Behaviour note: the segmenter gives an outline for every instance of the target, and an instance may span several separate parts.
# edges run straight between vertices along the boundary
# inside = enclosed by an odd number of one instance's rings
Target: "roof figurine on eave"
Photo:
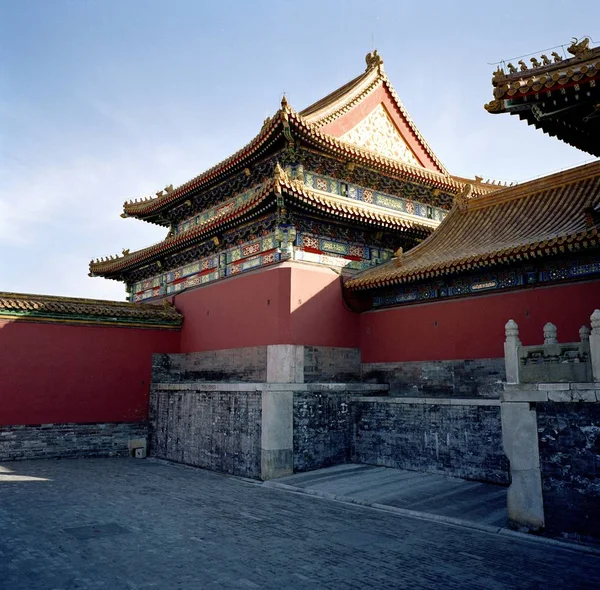
[[[276,242],[268,241],[252,248],[255,258],[257,250],[269,263],[278,262],[283,248],[287,257],[291,252],[279,240],[283,229],[301,261],[331,263],[333,254],[353,260],[355,271],[374,264],[398,247],[410,248],[433,232],[451,206],[454,198],[470,182],[476,195],[498,190],[498,186],[477,176],[474,181],[450,175],[412,121],[384,71],[382,58],[374,51],[367,55],[365,72],[299,113],[293,109],[284,96],[279,111],[265,120],[259,134],[236,153],[179,187],[168,186],[150,198],[125,203],[122,217],[133,217],[170,228],[164,241],[133,253],[125,249],[121,255],[91,262],[89,274],[126,281],[134,302],[136,290],[143,287],[153,298],[174,292],[176,281],[181,281],[182,263],[201,259],[202,273],[211,270],[211,280],[240,270],[230,264],[247,255],[226,248],[271,232]],[[333,253],[323,250],[324,239],[336,239],[341,236]],[[234,231],[251,223],[261,229],[233,236]],[[360,265],[356,259],[359,248],[364,247]]]
[[[499,66],[493,75],[494,99],[484,106],[489,113],[508,113],[517,115],[521,119],[550,135],[594,156],[600,156],[600,47],[590,48],[590,39],[586,37],[580,40],[574,39],[567,51],[572,57],[562,56],[556,51],[529,59],[530,65],[522,58],[517,63],[518,67],[509,62],[505,67]]]

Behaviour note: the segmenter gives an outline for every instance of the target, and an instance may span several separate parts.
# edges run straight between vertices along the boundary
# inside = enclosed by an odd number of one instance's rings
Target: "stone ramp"
[[[441,475],[366,465],[348,464],[283,477],[267,483],[276,486],[281,485],[310,493],[373,505],[380,505],[456,519],[493,527],[507,527],[506,487],[454,478]]]

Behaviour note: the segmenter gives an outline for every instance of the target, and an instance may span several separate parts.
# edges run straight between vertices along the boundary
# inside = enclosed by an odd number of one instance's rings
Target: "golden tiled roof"
[[[515,263],[592,247],[600,246],[597,222],[590,223],[590,216],[595,219],[600,205],[600,160],[586,165],[479,197],[459,200],[435,232],[418,246],[396,259],[360,273],[344,284],[351,290],[370,289],[388,285],[412,282],[432,277],[459,273],[506,263]]]
[[[202,187],[207,188],[237,170],[241,170],[263,155],[278,138],[284,136],[288,139],[300,138],[309,145],[335,157],[353,161],[393,177],[452,192],[459,192],[466,184],[457,177],[450,176],[415,126],[378,61],[374,59],[365,72],[321,101],[299,113],[292,109],[284,97],[281,107],[274,116],[266,120],[258,135],[239,151],[181,186],[174,188],[170,187],[158,192],[156,197],[125,202],[123,216],[146,217],[185,198],[191,191]],[[430,170],[385,157],[375,152],[348,143],[320,131],[320,127],[332,118],[344,113],[376,88],[383,84],[389,90],[403,116],[423,148],[438,165],[440,172]],[[483,185],[475,185],[475,194],[482,194],[492,189]],[[334,108],[331,112],[325,107],[325,103]]]
[[[0,319],[6,319],[16,321],[34,321],[58,323],[98,324],[166,328],[178,328],[182,323],[183,317],[174,307],[167,305],[139,304],[101,300],[30,294],[0,292]]]

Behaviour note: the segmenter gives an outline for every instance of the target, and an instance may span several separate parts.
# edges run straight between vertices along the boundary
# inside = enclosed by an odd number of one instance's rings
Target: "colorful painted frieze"
[[[416,201],[377,191],[340,180],[308,171],[297,170],[303,177],[303,182],[308,186],[316,190],[386,208],[406,214],[441,222],[448,212],[444,209]]]
[[[556,282],[596,275],[600,275],[600,257],[574,260],[564,260],[549,262],[537,269],[516,269],[478,275],[461,276],[450,278],[445,282],[429,282],[418,285],[399,286],[374,296],[372,304],[374,308],[396,305],[410,302],[423,301],[440,298],[462,296],[495,291],[531,285]]]

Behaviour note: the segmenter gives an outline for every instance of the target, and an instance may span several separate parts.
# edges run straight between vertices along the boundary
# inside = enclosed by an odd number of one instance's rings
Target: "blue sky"
[[[482,106],[491,99],[493,62],[569,44],[571,38],[587,35],[600,42],[600,2],[583,0],[572,10],[570,1],[442,2],[387,0],[254,1],[146,0],[0,0],[0,291],[30,292],[122,300],[126,296],[122,283],[87,277],[89,259],[143,247],[164,239],[166,230],[139,221],[119,218],[124,200],[150,195],[172,182],[176,187],[241,147],[258,132],[265,117],[277,110],[283,92],[298,111],[364,71],[364,55],[375,46],[384,59],[387,74],[422,133],[452,174],[520,181],[589,161],[590,156],[542,134],[513,117],[489,115]]]

